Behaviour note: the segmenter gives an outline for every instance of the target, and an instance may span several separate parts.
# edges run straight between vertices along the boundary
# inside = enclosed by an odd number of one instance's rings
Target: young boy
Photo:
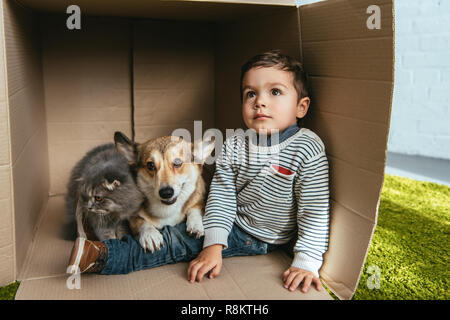
[[[163,229],[164,247],[154,252],[144,252],[137,241],[130,236],[101,242],[94,242],[77,239],[68,265],[80,266],[81,272],[99,272],[103,274],[120,274],[182,261],[191,261],[187,273],[189,282],[200,281],[209,272],[209,279],[218,276],[222,266],[222,258],[234,256],[265,254],[279,247],[292,243],[294,256],[291,266],[281,274],[285,288],[293,291],[301,284],[302,291],[307,292],[313,283],[318,291],[321,287],[318,273],[323,261],[322,257],[328,246],[329,216],[328,165],[323,144],[318,136],[306,128],[300,128],[297,124],[307,113],[310,103],[306,74],[298,61],[277,51],[271,51],[251,58],[241,69],[241,94],[243,119],[248,128],[254,131],[259,142],[255,144],[249,136],[237,134],[227,139],[216,162],[216,169],[211,185],[203,221],[205,229],[205,238],[195,239],[186,234],[185,223]]]
[[[302,119],[306,114],[310,104],[306,76],[300,63],[295,60],[276,51],[272,51],[252,58],[242,67],[241,84],[242,116],[246,125],[260,134],[274,130],[281,132],[278,144],[265,147],[255,146],[250,139],[237,135],[227,140],[222,151],[222,161],[216,161],[216,171],[212,182],[204,217],[205,237],[202,252],[190,264],[188,270],[188,279],[200,281],[207,272],[211,279],[219,274],[222,264],[222,250],[228,246],[229,234],[234,225],[266,244],[284,244],[295,238],[294,257],[291,266],[282,275],[285,287],[293,291],[303,282],[303,292],[307,291],[312,282],[319,290],[321,285],[318,276],[318,271],[322,264],[322,255],[327,250],[329,221],[328,164],[323,144],[317,135],[307,129],[297,127],[297,119]],[[265,161],[245,161],[253,152],[253,159],[268,159]],[[271,163],[271,159],[276,159],[276,163]]]

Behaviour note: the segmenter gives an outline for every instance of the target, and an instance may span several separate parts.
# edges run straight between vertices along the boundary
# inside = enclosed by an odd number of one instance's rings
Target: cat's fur
[[[97,147],[88,152],[74,167],[67,187],[68,191],[66,198],[66,221],[64,237],[69,240],[74,240],[77,236],[95,240],[119,239],[129,232],[128,219],[139,211],[144,199],[143,195],[136,186],[134,173],[130,167],[126,158],[116,150],[114,144],[106,144]]]

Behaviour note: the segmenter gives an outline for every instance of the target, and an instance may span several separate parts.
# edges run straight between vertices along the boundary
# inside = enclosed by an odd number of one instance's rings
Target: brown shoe
[[[69,261],[69,267],[67,271],[69,273],[96,273],[100,272],[103,268],[106,262],[107,256],[107,249],[106,245],[102,242],[98,241],[91,241],[84,238],[77,238],[71,253]]]

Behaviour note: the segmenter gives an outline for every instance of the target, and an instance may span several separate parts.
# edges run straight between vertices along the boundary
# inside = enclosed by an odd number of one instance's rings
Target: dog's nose
[[[172,197],[174,193],[174,192],[173,188],[169,187],[164,187],[159,190],[159,194],[161,198],[166,199],[168,199]]]

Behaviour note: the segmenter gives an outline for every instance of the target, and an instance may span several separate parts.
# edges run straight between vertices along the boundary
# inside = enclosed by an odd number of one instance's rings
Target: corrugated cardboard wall
[[[66,15],[51,16],[42,16],[43,65],[48,134],[50,174],[50,195],[62,194],[66,193],[66,186],[71,170],[77,161],[90,149],[100,144],[113,142],[114,131],[119,130],[130,136],[131,132],[131,115],[129,53],[129,21],[118,18],[83,18],[81,30],[69,30],[66,26]]]
[[[45,121],[45,111],[43,93],[40,42],[39,30],[36,16],[29,11],[22,8],[12,1],[3,1],[3,8],[7,65],[8,97],[11,144],[11,157],[13,184],[15,236],[16,256],[16,269],[18,273],[22,266],[33,235],[37,220],[41,211],[47,200],[48,192],[48,169],[47,136]]]
[[[18,0],[24,5],[42,12],[50,12],[61,13],[65,12],[68,6],[75,4],[81,8],[83,15],[96,16],[107,16],[136,17],[157,19],[178,20],[187,20],[186,17],[192,21],[218,21],[233,18],[244,19],[251,15],[268,12],[274,8],[268,5],[283,5],[294,6],[294,0],[215,0],[211,1],[197,0],[153,0],[149,1],[137,0],[78,0],[75,2],[71,0]]]
[[[332,209],[330,243],[329,249],[325,257],[330,263],[325,263],[321,271],[322,279],[331,284],[338,296],[345,299],[351,297],[356,287],[376,222],[379,197],[384,176],[385,154],[389,125],[393,80],[393,45],[392,0],[336,0],[300,8],[304,62],[310,74],[313,91],[313,103],[309,116],[307,126],[318,133],[325,143],[330,164],[331,198]],[[366,11],[370,5],[378,5],[381,9],[381,29],[369,30],[365,24],[369,16]]]
[[[6,75],[4,31],[3,24],[4,20],[2,15],[0,15],[0,183],[1,181],[0,190],[0,286],[6,285],[15,280],[14,255],[14,238],[13,208],[11,172],[10,145],[10,141],[9,118],[7,100],[7,80]],[[0,3],[2,8],[4,3]]]
[[[159,136],[170,135],[175,129],[184,128],[190,130],[192,140],[194,140],[194,120],[200,120],[202,125],[202,131],[214,127],[214,57],[213,26],[207,23],[178,21],[147,20],[134,23],[134,79],[135,109],[134,113],[136,141],[143,142]],[[197,131],[201,136],[203,132]]]

